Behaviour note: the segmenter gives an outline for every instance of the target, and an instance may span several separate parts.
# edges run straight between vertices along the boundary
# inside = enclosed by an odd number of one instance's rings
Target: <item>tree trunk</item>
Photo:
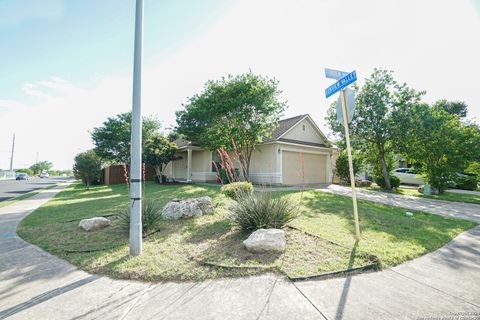
[[[245,160],[244,171],[244,175],[247,181],[250,182],[249,171],[250,162],[251,158],[251,153],[249,153],[246,158]]]
[[[386,190],[390,190],[392,189],[390,181],[389,175],[386,164],[385,158],[385,154],[383,150],[382,151],[380,154],[380,161],[382,169],[383,176],[385,183],[385,188]]]
[[[163,183],[162,178],[162,174],[161,165],[155,165],[154,167],[156,175],[158,180],[157,180],[159,184],[162,184]]]

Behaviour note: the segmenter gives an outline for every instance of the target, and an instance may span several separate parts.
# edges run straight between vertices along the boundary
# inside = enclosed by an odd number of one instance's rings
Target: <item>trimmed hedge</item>
[[[455,180],[455,187],[459,189],[468,190],[477,190],[477,177],[474,175],[467,175],[465,176],[458,176]]]
[[[221,187],[221,193],[230,198],[235,199],[242,195],[248,195],[253,193],[253,187],[252,183],[248,182],[232,182],[232,183],[225,185]]]
[[[398,188],[400,185],[400,178],[396,177],[398,176],[390,175],[390,183],[392,188]],[[379,176],[375,177],[374,178],[375,183],[381,187],[381,188],[385,188],[385,181],[383,177],[384,176],[378,177]]]

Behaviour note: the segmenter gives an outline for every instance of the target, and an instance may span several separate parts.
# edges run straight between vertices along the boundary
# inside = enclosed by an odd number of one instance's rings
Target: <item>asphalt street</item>
[[[21,195],[32,191],[38,189],[44,188],[55,184],[61,181],[64,181],[68,178],[61,177],[47,178],[43,178],[33,177],[28,180],[18,180],[20,181],[12,180],[0,180],[0,201],[4,201]]]

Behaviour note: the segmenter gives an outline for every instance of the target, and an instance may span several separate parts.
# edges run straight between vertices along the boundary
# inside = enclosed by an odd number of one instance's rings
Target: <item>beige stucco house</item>
[[[277,127],[273,132],[271,137],[264,140],[256,149],[252,155],[250,167],[250,178],[254,183],[265,184],[276,184],[291,185],[332,183],[334,169],[333,165],[337,156],[337,148],[333,147],[309,115],[301,115],[291,118],[280,120]],[[212,163],[218,159],[216,154],[181,138],[175,141],[179,149],[176,160],[169,163],[164,170],[167,178],[176,181],[199,182],[216,182],[216,171]]]

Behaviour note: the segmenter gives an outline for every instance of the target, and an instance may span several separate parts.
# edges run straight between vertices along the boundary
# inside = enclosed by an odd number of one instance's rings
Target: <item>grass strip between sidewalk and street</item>
[[[0,202],[0,208],[1,208],[14,203],[31,197],[38,194],[43,190],[49,189],[55,187],[56,185],[57,184],[46,187],[37,189],[34,190],[19,196],[6,200]]]

